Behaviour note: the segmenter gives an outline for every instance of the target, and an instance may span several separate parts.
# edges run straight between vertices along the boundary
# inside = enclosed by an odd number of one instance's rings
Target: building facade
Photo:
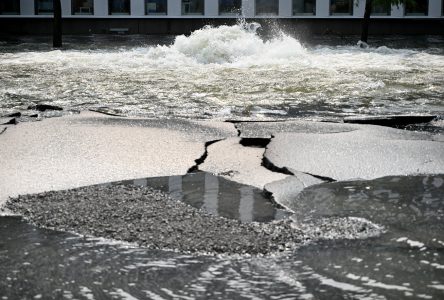
[[[236,18],[242,15],[247,18],[363,18],[365,1],[361,0],[356,3],[352,0],[61,0],[64,17],[73,18],[97,17],[104,18],[129,18],[133,17],[160,18],[176,17],[187,18]],[[439,18],[444,16],[444,0],[416,0],[417,5],[395,6],[385,7],[379,6],[374,8],[374,16],[386,18],[406,18],[410,17]],[[0,17],[47,17],[52,14],[53,0],[0,0]]]
[[[241,16],[248,19],[273,19],[282,20],[288,24],[308,25],[304,27],[323,28],[327,25],[345,33],[350,33],[350,21],[360,19],[364,16],[365,0],[61,0],[63,17],[65,21],[66,30],[70,33],[81,33],[88,27],[87,32],[98,32],[103,33],[107,30],[105,24],[98,27],[94,20],[100,20],[101,24],[108,22],[108,29],[118,25],[124,26],[123,20],[127,20],[128,33],[180,33],[172,20],[183,20],[178,23],[187,25],[184,32],[194,29],[204,24],[211,23],[220,24],[235,20]],[[374,24],[408,24],[415,32],[413,20],[420,20],[416,25],[429,27],[423,33],[440,34],[444,29],[435,27],[444,27],[444,0],[415,0],[417,5],[383,6],[374,7],[372,15],[374,19],[395,21],[378,21]],[[16,32],[21,33],[32,33],[32,26],[24,24],[23,18],[30,24],[44,24],[43,19],[51,19],[53,12],[53,0],[0,0],[0,33]],[[149,28],[152,23],[161,25],[157,31],[153,28],[145,32],[139,28]],[[138,20],[137,31],[135,28],[131,20]],[[403,26],[399,25],[398,29],[403,30]],[[345,24],[337,27],[333,24]],[[170,20],[162,23],[161,20]],[[425,20],[434,20],[431,23]]]

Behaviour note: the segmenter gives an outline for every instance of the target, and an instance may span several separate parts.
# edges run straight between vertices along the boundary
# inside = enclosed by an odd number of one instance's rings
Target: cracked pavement
[[[164,200],[145,203],[157,191],[146,191],[131,187],[113,186],[100,188],[96,184],[146,177],[181,175],[196,171],[205,171],[239,183],[259,188],[278,206],[293,212],[293,202],[302,191],[312,186],[336,180],[367,179],[392,175],[435,174],[444,173],[444,144],[430,134],[407,131],[370,125],[327,123],[302,121],[237,123],[210,121],[135,119],[105,115],[91,112],[24,123],[10,127],[0,137],[0,204],[10,197],[29,194],[9,201],[8,207],[24,215],[35,224],[46,227],[139,242],[150,247],[154,246],[143,233],[150,233],[148,237],[157,243],[157,248],[167,248],[174,244],[181,250],[238,253],[265,253],[287,248],[287,243],[303,244],[305,239],[314,240],[308,228],[322,227],[320,238],[330,236],[353,238],[377,235],[382,231],[365,221],[348,220],[317,220],[319,226],[279,221],[255,229],[261,238],[267,239],[267,231],[272,227],[277,234],[263,243],[254,242],[258,236],[249,235],[248,226],[224,218],[206,215],[203,211],[190,208],[184,204],[173,204],[164,193],[153,197]],[[161,219],[148,219],[139,224],[130,215],[146,208]],[[171,228],[175,236],[156,234],[165,220],[169,224],[177,224]],[[202,242],[200,238],[208,227],[220,228],[213,232],[210,244]],[[232,232],[241,232],[247,239],[240,239],[236,245],[230,242]],[[96,214],[110,208],[116,213],[106,216],[98,223]],[[77,200],[89,207],[88,213],[73,206]],[[182,239],[180,232],[187,229],[189,239]],[[112,221],[116,214],[118,219],[127,220],[122,224]],[[129,209],[118,210],[121,202]],[[80,219],[84,221],[84,228],[77,225]],[[358,235],[365,226],[364,236]],[[303,231],[293,231],[302,225]],[[47,209],[54,212],[47,216]],[[187,215],[194,215],[191,219],[183,216]],[[45,205],[36,205],[43,200]]]
[[[311,185],[327,181],[341,181],[355,179],[370,179],[393,175],[432,174],[444,173],[444,145],[438,136],[422,132],[415,132],[371,125],[300,121],[254,122],[236,122],[140,119],[111,116],[93,112],[84,112],[74,115],[48,119],[38,122],[24,122],[3,131],[0,141],[1,152],[0,205],[9,197],[24,194],[65,189],[132,178],[180,175],[199,170],[215,174],[240,183],[254,186],[274,195],[274,200],[285,206],[285,196],[291,190],[292,195]]]

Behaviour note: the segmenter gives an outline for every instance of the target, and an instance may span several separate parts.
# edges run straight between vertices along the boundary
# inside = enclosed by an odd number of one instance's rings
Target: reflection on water
[[[147,178],[117,182],[117,184],[132,184],[140,186],[148,186],[168,193],[173,199],[184,202],[196,208],[205,210],[206,212],[232,219],[237,219],[243,222],[249,222],[253,221],[262,222],[267,222],[272,220],[285,218],[289,214],[283,210],[276,208],[270,200],[265,197],[262,191],[254,187],[241,184],[204,172],[187,174],[182,176],[171,176]]]
[[[97,239],[90,239],[33,227],[14,217],[0,217],[0,294],[7,299],[33,298],[52,299],[66,298],[73,299],[304,299],[444,299],[444,232],[443,228],[444,186],[444,175],[431,176],[391,177],[369,181],[324,184],[310,188],[293,204],[301,209],[298,218],[336,215],[362,216],[386,226],[387,233],[379,237],[363,240],[334,240],[319,242],[282,255],[262,257],[223,257],[192,255],[133,247],[127,244]],[[182,180],[168,178],[158,179],[158,186],[171,187],[181,197],[185,197],[184,186],[191,185],[194,178],[183,177]],[[215,193],[216,179],[200,174],[206,185]],[[209,210],[217,208],[222,204],[209,201]],[[148,184],[146,179],[138,180],[136,184]],[[198,189],[204,199],[205,193],[201,183],[202,190]],[[251,206],[238,204],[237,209]]]

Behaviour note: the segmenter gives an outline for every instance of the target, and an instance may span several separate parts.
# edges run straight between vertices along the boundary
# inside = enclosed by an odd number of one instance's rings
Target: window
[[[427,16],[428,14],[428,0],[413,0],[412,2],[408,1],[405,5],[405,15],[408,16]]]
[[[91,15],[94,13],[93,10],[94,6],[93,4],[93,0],[73,0],[72,3],[72,14],[75,15]]]
[[[219,0],[219,14],[222,15],[240,15],[241,13],[241,8],[242,4],[240,3],[243,1],[239,0]]]
[[[373,2],[371,15],[380,16],[387,16],[391,14],[391,4],[387,2],[388,3],[374,3]]]
[[[53,14],[54,11],[53,6],[53,0],[36,0],[35,3],[35,11],[36,15]]]
[[[333,15],[352,15],[353,13],[353,0],[331,0],[330,5],[330,14]]]
[[[145,0],[145,14],[148,15],[166,15],[167,13],[167,0]]]
[[[20,14],[20,0],[3,0],[1,1],[0,2],[0,15],[5,15],[12,14],[12,15],[16,14]]]
[[[316,13],[316,0],[293,0],[293,15],[315,15]]]
[[[109,0],[109,14],[112,15],[129,15],[130,13],[130,0]]]
[[[279,0],[256,0],[256,15],[278,15],[279,11]]]
[[[185,15],[203,15],[204,13],[204,0],[182,0],[182,14]]]

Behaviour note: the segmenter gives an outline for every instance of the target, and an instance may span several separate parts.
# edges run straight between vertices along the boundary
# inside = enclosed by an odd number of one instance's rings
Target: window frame
[[[16,3],[14,4],[17,5],[17,10],[15,11],[6,11],[6,13],[2,11],[0,11],[0,15],[20,15],[21,13],[21,5],[20,0],[11,0]]]
[[[407,4],[408,3],[404,4],[404,16],[407,17],[427,17],[429,14],[430,1],[428,0],[423,0],[426,1],[426,10],[424,14],[422,13],[408,13],[407,10]],[[418,0],[414,0],[416,1]]]
[[[181,0],[181,15],[184,16],[201,16],[205,15],[205,0]],[[194,1],[200,1],[202,4],[202,12],[197,12],[189,13],[191,12],[186,13],[185,10],[185,4],[186,4],[190,5],[189,8],[191,7],[191,3]]]
[[[150,13],[148,9],[148,2],[151,1],[155,1],[153,0],[144,0],[144,5],[145,15],[150,16],[163,16],[168,15],[168,0],[163,0],[165,3],[165,12],[155,13]]]
[[[53,1],[51,0],[35,0],[34,3],[35,11],[35,15],[52,15],[54,14],[54,10]],[[52,12],[39,13],[39,5],[41,2],[41,1],[45,3],[46,2],[51,4],[52,6]]]
[[[329,3],[330,3],[329,10],[329,15],[332,16],[353,16],[354,12],[353,6],[354,2],[353,0],[347,0],[349,3],[349,7],[350,11],[349,13],[345,13],[341,12],[340,13],[332,11],[333,1],[337,2],[336,1],[338,0],[330,0]]]
[[[108,15],[113,16],[124,16],[131,15],[131,0],[122,0],[125,1],[128,3],[128,12],[120,13],[112,12],[112,10],[111,5],[112,1],[116,1],[114,0],[108,0]]]
[[[86,13],[76,12],[75,5],[77,0],[71,0],[71,14],[74,15],[86,16],[89,15],[94,15],[94,0],[91,0],[92,4],[92,8],[89,13]],[[81,6],[80,8],[82,8]],[[83,8],[85,8],[84,6]]]
[[[271,12],[273,13],[258,13],[258,1],[263,1],[261,0],[255,0],[254,5],[255,3],[255,16],[260,16],[258,17],[265,16],[279,16],[279,7],[280,1],[278,0],[273,0],[276,4],[277,11],[275,12],[277,13]],[[272,1],[270,0],[265,0],[268,1]]]
[[[233,11],[229,12],[222,12],[221,9],[221,5],[223,0],[218,0],[218,14],[221,16],[238,16],[242,15],[242,0],[237,0],[240,1],[240,6]]]
[[[315,16],[316,14],[316,0],[311,0],[314,4],[313,9],[314,7],[313,12],[309,13],[305,12],[295,12],[295,5],[297,0],[292,0],[292,15],[295,16]],[[308,1],[306,0],[302,0],[304,4]]]

